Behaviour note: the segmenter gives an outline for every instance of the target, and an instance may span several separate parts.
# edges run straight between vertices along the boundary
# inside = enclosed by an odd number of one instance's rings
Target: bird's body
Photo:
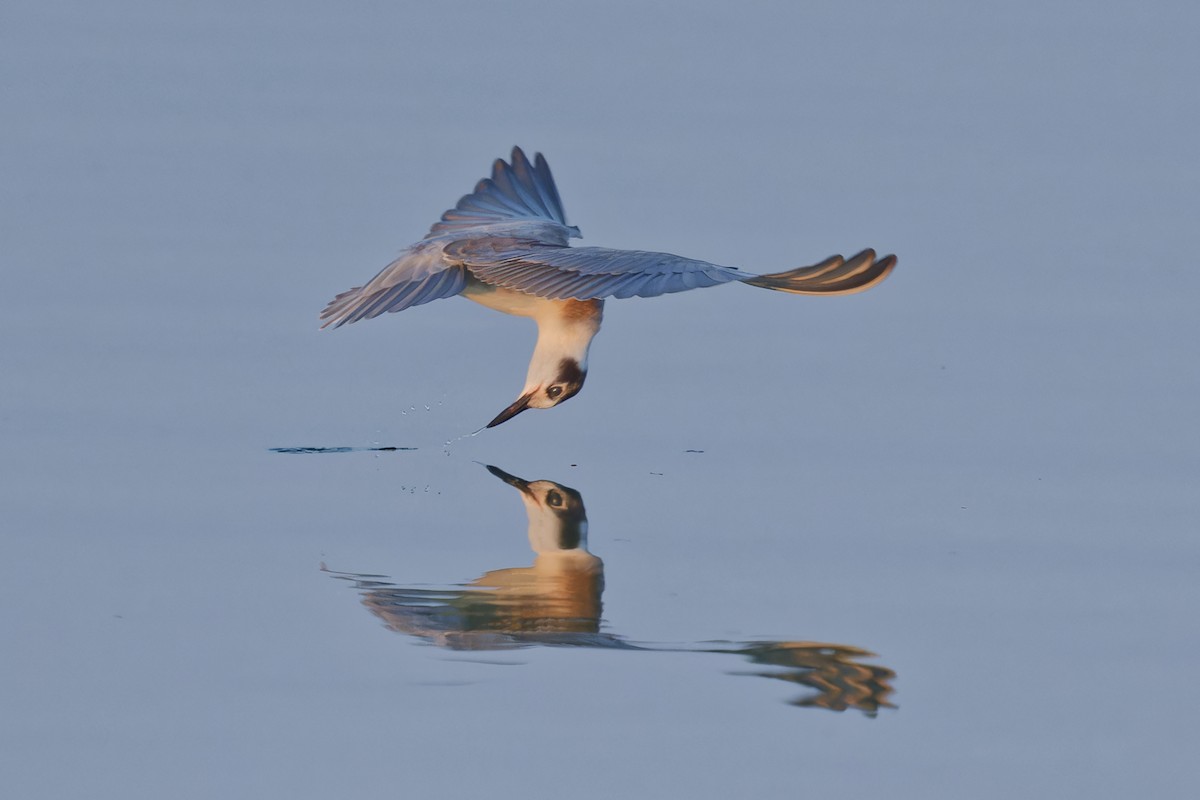
[[[496,426],[528,408],[551,408],[578,393],[586,376],[588,348],[601,325],[605,298],[648,297],[736,281],[794,294],[847,294],[861,291],[883,280],[897,262],[893,255],[876,260],[874,250],[865,250],[848,260],[836,255],[816,265],[764,276],[665,253],[569,246],[569,239],[580,237],[579,229],[568,225],[549,167],[540,153],[531,165],[521,148],[514,148],[510,163],[496,159],[491,178],[482,180],[421,239],[366,284],[337,295],[322,312],[323,327],[343,325],[458,294],[502,313],[532,318],[538,326],[538,339],[521,396],[487,426]]]

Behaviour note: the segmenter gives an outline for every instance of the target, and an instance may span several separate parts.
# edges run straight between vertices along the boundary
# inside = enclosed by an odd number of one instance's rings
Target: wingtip
[[[898,260],[893,253],[877,259],[875,249],[867,248],[848,259],[844,259],[840,256],[832,256],[815,265],[743,280],[747,284],[788,293],[800,294],[846,295],[864,291],[885,280],[894,268]]]
[[[518,145],[514,145],[511,150],[507,161],[503,158],[496,158],[492,163],[493,177],[498,172],[504,172],[510,169],[517,170],[523,164],[527,166],[531,165],[530,161],[522,147]],[[540,156],[539,152],[536,156]]]

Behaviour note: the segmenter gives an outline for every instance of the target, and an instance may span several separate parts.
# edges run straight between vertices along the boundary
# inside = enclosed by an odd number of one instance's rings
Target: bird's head
[[[578,550],[587,551],[587,517],[581,494],[574,489],[548,480],[528,481],[512,475],[496,467],[487,465],[488,471],[520,491],[530,521],[530,544],[539,555]]]
[[[536,364],[532,365],[525,388],[517,400],[501,412],[486,427],[491,428],[505,422],[528,408],[551,408],[575,396],[582,388],[587,372],[576,359],[564,358],[550,369],[539,369]]]

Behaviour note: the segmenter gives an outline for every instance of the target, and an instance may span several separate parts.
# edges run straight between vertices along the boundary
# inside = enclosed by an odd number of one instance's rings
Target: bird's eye
[[[560,493],[552,490],[547,494],[547,503],[552,507],[558,507],[562,505],[563,501]]]
[[[547,396],[552,399],[559,397],[563,391],[563,387],[556,385],[548,388],[547,391]]]

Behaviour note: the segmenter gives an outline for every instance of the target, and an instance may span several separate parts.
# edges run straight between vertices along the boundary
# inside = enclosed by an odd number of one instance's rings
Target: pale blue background
[[[853,798],[1194,797],[1196,792],[1200,439],[1196,243],[1200,182],[1199,13],[1193,3],[208,3],[7,2],[0,12],[0,497],[6,577],[0,585],[0,779],[8,797],[634,797],[802,794]],[[530,326],[457,299],[322,334],[315,315],[333,294],[364,281],[425,229],[515,144],[546,153],[585,244],[664,250],[755,270],[780,270],[869,246],[901,256],[896,274],[876,290],[849,298],[794,298],[739,286],[609,306],[585,392],[565,405],[447,445],[492,418],[520,389],[533,336]],[[866,647],[897,673],[897,709],[875,718],[788,707],[792,687],[728,674],[748,666],[725,656],[534,649],[487,659],[451,654],[386,630],[319,567],[384,574],[401,583],[456,583],[531,560],[517,496],[474,461],[580,489],[590,511],[592,548],[606,563],[605,630],[646,642],[803,638]],[[268,447],[379,445],[417,451],[314,456],[271,454]]]

